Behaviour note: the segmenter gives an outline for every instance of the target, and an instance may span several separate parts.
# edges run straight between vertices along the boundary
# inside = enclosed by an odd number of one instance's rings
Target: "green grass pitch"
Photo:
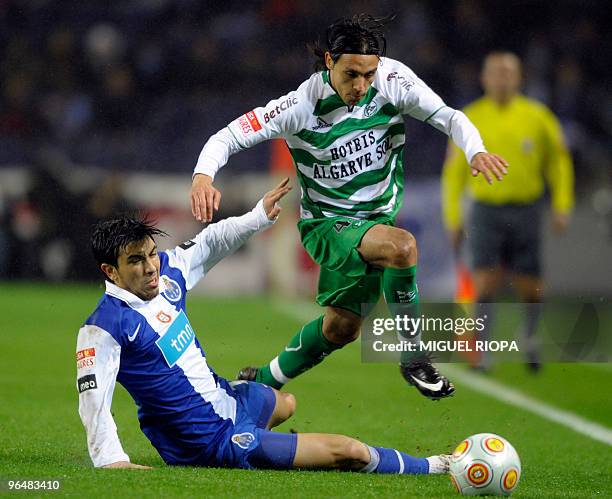
[[[60,479],[62,496],[151,497],[412,497],[448,497],[456,495],[447,476],[388,476],[333,472],[282,472],[166,467],[138,428],[135,405],[121,386],[116,387],[113,410],[122,443],[133,462],[155,466],[154,471],[93,470],[86,449],[85,434],[77,412],[78,403],[75,382],[75,343],[78,327],[96,304],[102,289],[94,286],[0,285],[0,479]],[[499,433],[513,443],[522,459],[523,475],[515,497],[612,497],[612,448],[559,425],[477,393],[458,383],[456,397],[436,403],[426,400],[402,381],[394,365],[360,363],[359,344],[353,344],[327,359],[322,365],[292,383],[288,388],[298,399],[298,412],[281,430],[345,433],[372,444],[398,448],[419,456],[451,451],[464,436],[485,431]],[[193,297],[188,302],[189,315],[210,362],[219,374],[231,378],[242,365],[269,360],[301,324],[272,305],[274,299],[258,298],[225,299]],[[521,365],[500,365],[493,377],[538,399],[612,427],[612,370],[609,365],[565,365],[547,365],[539,376],[528,375]]]

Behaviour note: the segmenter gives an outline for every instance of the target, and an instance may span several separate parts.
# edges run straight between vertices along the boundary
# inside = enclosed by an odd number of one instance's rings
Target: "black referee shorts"
[[[537,276],[541,276],[540,253],[541,225],[543,203],[539,201],[532,204],[516,204],[492,205],[475,202],[468,220],[467,229],[467,239],[472,261],[473,269],[486,269],[499,266],[516,273]]]

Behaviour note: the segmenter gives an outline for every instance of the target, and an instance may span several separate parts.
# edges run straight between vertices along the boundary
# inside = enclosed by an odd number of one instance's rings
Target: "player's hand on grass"
[[[263,206],[269,220],[275,220],[281,212],[281,206],[277,204],[279,200],[283,198],[292,188],[289,184],[289,178],[286,178],[278,184],[274,189],[266,193],[263,198]]]
[[[110,469],[136,469],[147,470],[154,469],[151,467],[137,464],[126,461],[121,461],[113,463],[103,466],[103,468]]]
[[[500,182],[507,173],[508,162],[500,156],[496,154],[484,152],[480,152],[473,157],[471,163],[471,174],[475,177],[481,173],[489,184],[493,184],[493,176]]]
[[[213,180],[210,176],[202,174],[196,174],[193,179],[190,195],[191,207],[193,216],[199,221],[204,222],[208,222],[212,221],[213,211],[218,211],[222,194],[212,184]]]

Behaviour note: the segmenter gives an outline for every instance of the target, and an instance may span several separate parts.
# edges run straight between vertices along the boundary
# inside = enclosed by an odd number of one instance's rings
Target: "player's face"
[[[359,102],[366,94],[375,77],[379,62],[378,55],[342,54],[336,62],[333,61],[328,51],[325,55],[326,66],[330,71],[331,84],[343,101],[349,106],[353,106]]]
[[[120,251],[118,258],[117,267],[112,267],[114,270],[110,277],[116,285],[130,292],[143,300],[147,301],[156,297],[159,292],[159,279],[160,261],[155,243],[150,237],[146,237],[145,239],[139,242],[130,243],[124,250]]]
[[[521,82],[521,71],[520,62],[517,57],[510,54],[490,55],[486,60],[483,69],[481,79],[485,93],[495,100],[502,103],[507,101],[518,92]]]

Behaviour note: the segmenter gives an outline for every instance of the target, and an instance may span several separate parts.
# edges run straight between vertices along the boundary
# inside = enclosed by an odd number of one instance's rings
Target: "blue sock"
[[[388,474],[429,474],[429,463],[426,458],[416,458],[397,450],[380,447],[369,447],[371,458],[370,464],[365,467],[363,471],[370,472]]]

